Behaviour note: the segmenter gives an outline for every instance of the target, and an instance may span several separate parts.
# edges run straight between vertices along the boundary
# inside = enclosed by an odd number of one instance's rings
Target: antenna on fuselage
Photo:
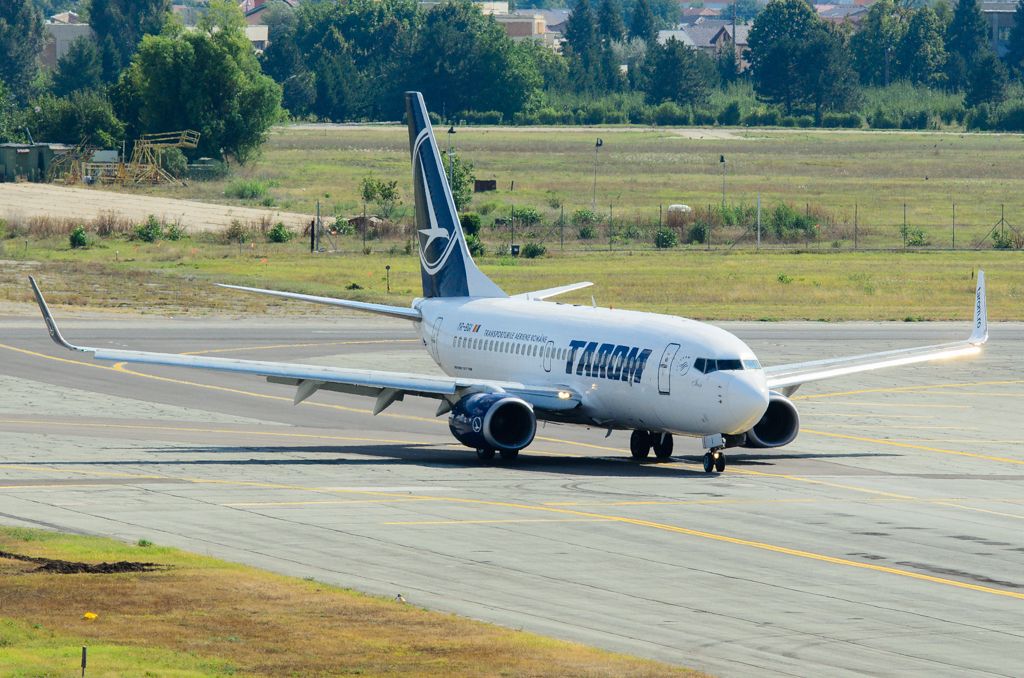
[[[592,295],[592,307],[595,308],[597,307],[596,302],[594,295]]]

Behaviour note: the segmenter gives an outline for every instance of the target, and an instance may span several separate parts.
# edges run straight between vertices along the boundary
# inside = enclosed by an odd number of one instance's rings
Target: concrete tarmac
[[[628,434],[548,424],[516,463],[485,466],[452,439],[433,402],[412,398],[373,418],[369,400],[323,392],[294,408],[290,389],[251,378],[189,370],[101,363],[57,348],[26,307],[26,315],[0,318],[0,522],[155,542],[388,596],[400,593],[416,604],[731,676],[798,675],[1023,675],[1024,664],[1024,324],[998,324],[981,358],[860,375],[804,387],[796,394],[804,425],[796,443],[776,451],[730,451],[730,468],[722,475],[700,472],[698,443],[679,439],[672,463],[636,463],[628,459]],[[81,344],[415,371],[434,370],[407,323],[343,316],[335,320],[178,320],[90,316],[61,323],[70,339]],[[723,323],[749,343],[766,364],[954,340],[968,335],[968,323],[820,324],[814,323]]]

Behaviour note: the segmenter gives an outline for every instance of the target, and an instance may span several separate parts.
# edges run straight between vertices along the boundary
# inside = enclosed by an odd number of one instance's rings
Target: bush
[[[710,229],[710,225],[706,222],[700,221],[693,224],[688,231],[687,236],[687,242],[691,244],[703,244],[707,242]]]
[[[905,242],[906,246],[917,247],[922,247],[930,244],[922,228],[904,225],[900,229],[903,238]]]
[[[84,226],[79,225],[73,229],[69,236],[69,241],[71,249],[85,248],[88,244],[88,240]]]
[[[593,240],[596,236],[596,229],[591,225],[585,225],[580,227],[578,231],[578,235],[579,239],[584,240]]]
[[[643,238],[643,232],[639,226],[631,224],[632,225],[627,226],[622,233],[622,237],[627,240],[639,240]]]
[[[224,236],[227,242],[232,243],[244,243],[250,238],[250,231],[240,220],[234,219],[225,231]]]
[[[481,225],[481,219],[479,214],[471,212],[467,212],[459,215],[460,223],[463,231],[466,236],[475,235],[479,233]]]
[[[831,112],[824,115],[822,121],[822,127],[829,128],[861,128],[864,122],[862,116],[858,113],[833,113]]]
[[[731,101],[719,113],[717,117],[718,124],[734,126],[740,124],[741,116],[740,105],[738,101]]]
[[[928,111],[924,110],[908,112],[903,114],[900,124],[900,129],[927,129],[929,122],[929,118]]]
[[[150,243],[158,241],[163,235],[163,226],[155,216],[150,215],[144,223],[136,227],[133,234],[133,238],[139,240]]]
[[[894,129],[898,127],[897,120],[886,112],[879,108],[869,115],[867,120],[869,127],[877,129]]]
[[[1003,131],[1019,132],[1024,131],[1024,102],[1018,101],[1008,101],[999,107],[995,118],[993,127],[998,130]]]
[[[780,240],[807,239],[817,238],[818,233],[817,226],[813,218],[800,212],[790,205],[782,202],[770,212],[768,218],[768,230]]]
[[[474,233],[475,234],[467,234],[465,237],[466,244],[471,255],[475,257],[483,257],[486,253],[486,249],[484,245],[480,240],[478,235]]]
[[[598,214],[592,210],[588,209],[578,209],[571,215],[571,223],[575,226],[591,226],[599,222],[600,218]]]
[[[1008,231],[1002,229],[996,231],[992,234],[993,248],[996,249],[1006,250],[1014,248],[1014,243],[1013,239]]]
[[[239,179],[229,184],[225,189],[225,196],[245,200],[255,200],[264,198],[267,194],[268,188],[267,184],[261,181],[253,179]]]
[[[457,117],[468,124],[491,125],[501,125],[503,118],[503,113],[500,111],[464,111]]]
[[[714,113],[708,110],[695,110],[692,114],[692,120],[694,125],[703,126],[711,126],[715,124],[716,120]]]
[[[682,108],[673,102],[664,102],[656,107],[653,112],[652,117],[654,124],[662,126],[677,125],[687,125],[691,124],[691,118],[688,111]]]
[[[513,208],[512,213],[513,218],[523,225],[528,226],[534,225],[540,222],[541,218],[539,213],[534,207],[522,207],[520,208]]]
[[[986,103],[982,103],[968,112],[965,119],[965,125],[968,130],[988,130],[992,129],[992,116],[990,106]]]
[[[180,148],[172,148],[164,149],[160,157],[160,166],[173,177],[178,178],[184,177],[187,173],[188,169],[188,162],[184,154]]]
[[[654,241],[655,246],[660,249],[668,249],[677,246],[678,242],[678,237],[674,229],[663,227],[658,229]]]
[[[295,236],[294,232],[287,228],[283,222],[277,222],[270,230],[267,235],[269,241],[275,243],[285,243],[291,240]]]
[[[741,121],[743,125],[750,126],[779,126],[779,112],[773,108],[764,108],[762,107],[754,111],[743,117]]]
[[[546,247],[542,244],[534,242],[529,242],[522,248],[522,256],[528,259],[538,258],[544,256],[546,253]]]
[[[187,172],[188,178],[201,181],[211,181],[225,178],[229,173],[229,168],[227,164],[221,161],[210,158],[201,158],[196,162],[188,165]]]
[[[177,223],[168,225],[163,235],[166,240],[173,241],[177,241],[187,237],[184,228]]]

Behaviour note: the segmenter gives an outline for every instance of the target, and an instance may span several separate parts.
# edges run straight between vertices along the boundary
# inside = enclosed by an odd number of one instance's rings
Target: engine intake
[[[500,451],[517,451],[528,446],[534,438],[536,430],[536,417],[531,406],[522,399],[499,393],[476,393],[462,398],[453,408],[449,417],[449,426],[454,437],[466,446],[477,449],[490,449]]]
[[[744,446],[750,448],[772,448],[784,446],[792,442],[797,437],[800,426],[800,419],[797,409],[789,399],[776,391],[769,394],[769,403],[766,412],[755,426],[746,433],[746,442]]]

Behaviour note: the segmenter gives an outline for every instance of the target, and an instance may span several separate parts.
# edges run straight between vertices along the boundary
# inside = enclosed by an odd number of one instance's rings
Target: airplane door
[[[659,393],[664,394],[669,394],[671,389],[671,367],[680,345],[672,343],[668,345],[663,353],[659,366],[658,381]]]
[[[440,363],[440,352],[438,342],[439,333],[443,321],[443,317],[439,317],[434,321],[433,330],[431,336],[431,344],[430,349],[436,362]]]
[[[544,372],[550,372],[552,368],[552,358],[554,351],[554,342],[549,340],[543,350],[543,356],[542,361]]]

